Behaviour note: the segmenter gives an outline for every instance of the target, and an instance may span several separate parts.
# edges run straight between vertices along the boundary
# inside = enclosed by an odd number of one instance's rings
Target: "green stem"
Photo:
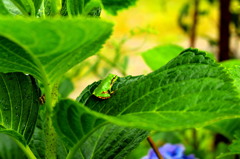
[[[22,143],[17,140],[15,140],[15,141],[24,152],[27,156],[29,159],[37,159],[27,144],[25,147]]]
[[[51,116],[53,110],[53,106],[54,106],[57,100],[57,84],[56,84],[51,88],[49,84],[45,83],[44,84],[45,88],[46,104],[45,102],[46,110],[46,116],[45,114],[46,120],[44,126],[45,137],[46,153],[46,158],[48,158],[52,159],[56,158],[56,134],[54,129],[52,125],[52,121]]]

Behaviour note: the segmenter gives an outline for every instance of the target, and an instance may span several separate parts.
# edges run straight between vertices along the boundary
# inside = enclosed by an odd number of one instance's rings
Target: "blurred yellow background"
[[[76,98],[85,87],[93,82],[103,78],[110,72],[121,76],[146,74],[151,72],[150,68],[145,64],[141,56],[141,52],[159,45],[170,44],[175,44],[187,49],[190,45],[189,34],[182,30],[178,23],[179,16],[181,11],[186,4],[189,4],[189,14],[183,19],[185,24],[192,25],[194,8],[193,5],[193,1],[189,0],[173,0],[169,1],[165,0],[138,0],[136,5],[124,10],[120,11],[117,16],[113,16],[102,10],[101,18],[114,23],[114,29],[111,37],[97,55],[94,56],[88,59],[80,66],[76,67],[67,74],[70,75],[75,74],[73,81],[76,89],[70,95],[71,98]],[[195,47],[199,49],[214,53],[218,52],[216,47],[209,42],[218,38],[218,4],[211,5],[205,0],[200,3],[199,10],[203,15],[199,15],[196,36],[196,42]],[[114,63],[114,58],[117,50],[120,54],[119,60],[126,56],[128,59],[128,66],[124,74],[118,68],[117,66],[114,69],[113,65],[121,65],[119,61]],[[99,73],[92,73],[91,68],[96,62],[98,60],[97,71]],[[109,61],[113,62],[113,64],[109,65]],[[208,15],[204,16],[204,13]]]

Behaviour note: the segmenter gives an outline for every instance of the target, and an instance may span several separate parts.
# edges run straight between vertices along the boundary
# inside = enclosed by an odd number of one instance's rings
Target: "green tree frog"
[[[111,97],[111,94],[115,93],[113,92],[115,91],[111,91],[111,89],[113,85],[113,84],[118,78],[118,76],[113,74],[109,74],[95,89],[93,93],[93,95],[94,95],[99,98],[102,99],[107,99]]]

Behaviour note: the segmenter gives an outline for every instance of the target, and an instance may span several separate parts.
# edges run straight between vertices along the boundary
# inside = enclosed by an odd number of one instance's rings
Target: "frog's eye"
[[[116,75],[112,78],[111,83],[112,83],[117,79],[117,75]]]

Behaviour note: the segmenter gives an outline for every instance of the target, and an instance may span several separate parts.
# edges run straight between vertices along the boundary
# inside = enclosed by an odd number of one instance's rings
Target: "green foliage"
[[[131,128],[125,128],[110,124],[106,125],[108,123],[103,123],[104,120],[96,116],[91,114],[86,110],[75,102],[68,100],[61,100],[57,105],[55,109],[53,118],[55,129],[62,140],[69,149],[70,152],[68,156],[72,156],[78,151],[79,159],[80,158],[104,158],[121,158],[128,153],[146,137],[147,132],[143,130]],[[66,120],[62,120],[63,116]],[[80,149],[81,151],[77,150]],[[121,148],[124,147],[124,149]]]
[[[164,45],[162,46],[158,46],[152,49],[146,51],[142,53],[142,56],[147,65],[153,70],[156,70],[167,63],[169,61],[175,57],[182,51],[183,51],[183,48],[179,46],[175,45]]]
[[[227,60],[220,63],[225,67],[228,67],[226,68],[232,67],[236,65],[240,65],[240,60],[238,59],[230,59],[232,60]]]
[[[8,136],[4,134],[0,134],[0,159],[26,159],[26,157],[23,152],[17,145],[14,141],[13,139],[12,139]]]
[[[146,76],[142,76],[119,78],[114,84],[112,88],[115,92],[110,99],[104,100],[99,99],[92,95],[94,89],[98,86],[100,82],[96,82],[86,88],[78,98],[82,105],[70,100],[62,100],[56,105],[53,121],[58,134],[70,149],[70,154],[78,149],[90,135],[97,131],[101,127],[109,122],[120,125],[130,127],[135,127],[153,130],[173,130],[187,128],[199,128],[214,122],[228,118],[233,118],[238,117],[239,108],[237,94],[232,84],[232,81],[224,70],[210,58],[205,56],[205,53],[197,51],[196,49],[189,49],[182,52],[180,55],[158,70]],[[66,120],[60,120],[64,117]],[[88,123],[86,126],[84,123]]]
[[[146,76],[138,77],[132,82],[116,85],[113,89],[115,92],[110,99],[101,101],[91,96],[90,96],[97,84],[95,83],[86,89],[81,96],[84,96],[87,100],[83,102],[91,109],[99,109],[101,113],[107,112],[105,113],[112,116],[103,117],[112,122],[126,126],[131,126],[148,129],[163,130],[169,130],[187,128],[193,127],[198,128],[209,124],[212,122],[223,119],[237,117],[237,113],[239,110],[237,94],[232,85],[232,81],[226,73],[223,68],[219,67],[214,61],[207,57],[205,57],[205,53],[192,49],[182,52],[180,55],[158,70]]]
[[[228,119],[230,120],[225,120],[221,121],[209,126],[208,128],[213,131],[217,132],[223,135],[229,139],[232,140],[234,139],[234,135],[238,130],[240,126],[240,119]]]
[[[116,15],[118,11],[129,7],[133,5],[135,5],[135,4],[137,0],[123,0],[125,1],[119,0],[102,0],[102,4],[103,4],[105,9],[110,13],[114,15]]]
[[[235,137],[235,141],[234,139],[232,143],[229,147],[229,150],[231,151],[222,154],[218,156],[218,158],[222,158],[226,157],[230,158],[228,157],[234,155],[239,155],[240,153],[240,148],[239,150],[240,144],[240,132],[238,132],[240,131],[236,132]]]
[[[147,75],[119,77],[116,81],[109,80],[110,84],[104,91],[111,89],[112,93],[110,99],[104,100],[96,97],[92,94],[101,81],[92,83],[80,94],[76,101],[65,99],[74,88],[69,78],[60,81],[66,72],[92,55],[96,54],[110,35],[112,31],[112,24],[95,17],[100,17],[101,9],[105,9],[114,16],[121,10],[135,4],[136,0],[117,1],[109,0],[15,0],[8,1],[0,0],[0,126],[0,132],[8,135],[0,135],[0,152],[0,158],[50,158],[69,159],[73,158],[86,159],[90,158],[113,159],[124,158],[146,138],[150,130],[167,131],[190,128],[198,128],[215,123],[211,129],[226,136],[230,139],[234,138],[233,134],[237,134],[236,139],[230,147],[230,152],[223,155],[240,153],[238,149],[239,145],[239,138],[238,129],[240,113],[239,105],[240,101],[239,96],[240,87],[239,80],[238,66],[230,67],[223,63],[224,68],[216,63],[203,52],[195,49],[189,49],[182,51],[181,47],[171,45],[159,46],[142,54],[143,58],[154,71]],[[125,75],[128,63],[128,57],[122,56],[120,49],[127,39],[123,39],[115,45],[115,55],[113,63],[105,56],[99,54],[100,58]],[[180,13],[179,22],[183,29],[187,32],[189,25],[183,21],[188,15],[190,5],[186,4]],[[99,65],[99,59],[90,69],[96,70]],[[38,80],[44,94],[39,92]],[[225,150],[225,144],[217,150]],[[43,107],[39,108],[40,104],[39,98]]]
[[[84,15],[91,16],[95,16],[99,17],[101,12],[102,7],[103,9],[102,4],[100,0],[92,0],[88,2],[85,6],[84,11]]]
[[[72,19],[46,19],[39,21],[38,19],[6,18],[0,18],[0,39],[1,47],[0,45],[1,52],[0,57],[1,61],[0,66],[1,71],[6,72],[23,72],[28,73],[40,80],[43,81],[49,80],[51,82],[55,81],[71,68],[88,57],[91,56],[99,50],[104,42],[109,36],[111,32],[111,24],[95,19],[76,18]],[[98,27],[98,30],[94,29]]]
[[[40,97],[40,91],[35,80],[31,76],[25,75],[22,73],[10,73],[6,74],[2,73],[0,75],[0,92],[1,96],[0,101],[0,132],[7,134],[11,136],[20,142],[25,145],[29,142],[32,136],[37,118],[38,114],[39,104],[38,98]]]
[[[83,12],[84,4],[84,0],[67,0],[67,2],[68,14],[74,16],[79,15]]]

